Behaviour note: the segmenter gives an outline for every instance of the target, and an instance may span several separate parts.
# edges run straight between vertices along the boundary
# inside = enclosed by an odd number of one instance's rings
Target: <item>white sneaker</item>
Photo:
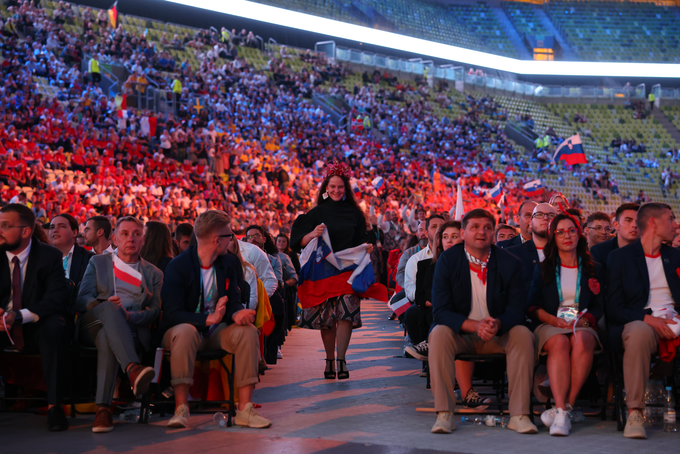
[[[283,359],[283,356],[281,351],[281,347],[279,345],[277,352],[277,359]]]
[[[541,420],[546,427],[551,427],[553,424],[556,410],[556,406],[546,410],[541,414]]]
[[[550,435],[555,436],[565,436],[569,435],[569,431],[571,427],[571,422],[568,414],[564,409],[558,408],[554,415],[554,421],[550,428]]]
[[[623,436],[627,438],[638,439],[647,439],[646,431],[644,425],[644,419],[641,412],[638,410],[634,410],[628,417],[623,433]]]
[[[452,412],[445,411],[437,412],[437,419],[431,430],[432,433],[443,434],[450,434],[454,429],[455,431],[455,426],[452,420]]]
[[[268,420],[259,415],[254,408],[252,403],[248,402],[242,411],[237,409],[236,416],[234,421],[236,425],[248,427],[253,428],[268,428],[273,424]]]
[[[168,421],[167,427],[176,428],[185,428],[189,427],[189,417],[190,415],[188,407],[184,404],[180,404],[177,408],[173,417]]]

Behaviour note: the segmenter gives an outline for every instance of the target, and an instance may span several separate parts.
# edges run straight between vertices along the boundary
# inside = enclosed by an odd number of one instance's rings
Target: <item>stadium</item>
[[[445,412],[432,396],[426,349],[422,367],[404,347],[418,347],[404,315],[419,304],[408,293],[399,259],[407,251],[405,239],[432,256],[435,234],[423,233],[434,218],[457,223],[458,234],[466,230],[467,214],[485,210],[493,219],[493,247],[504,258],[499,231],[507,227],[518,240],[540,242],[525,225],[546,216],[546,238],[561,247],[549,218],[574,223],[594,260],[596,243],[618,240],[624,230],[620,214],[635,205],[641,246],[653,223],[639,213],[670,208],[673,234],[656,245],[673,251],[680,245],[680,230],[672,215],[680,206],[680,0],[485,0],[125,0],[53,1],[1,0],[0,44],[3,81],[0,90],[0,210],[0,216],[34,217],[30,233],[15,240],[61,248],[69,297],[63,313],[76,334],[102,321],[87,322],[94,306],[85,303],[83,284],[98,273],[89,257],[111,250],[112,293],[101,299],[102,283],[92,288],[98,305],[118,296],[120,281],[144,287],[152,276],[118,259],[123,224],[140,224],[144,238],[134,256],[175,280],[184,278],[177,263],[206,248],[200,220],[221,212],[230,222],[213,243],[229,238],[237,249],[220,249],[219,257],[233,253],[243,265],[238,282],[251,280],[239,294],[259,331],[257,391],[242,395],[236,363],[193,352],[197,367],[182,391],[165,337],[167,283],[160,285],[148,341],[133,328],[134,348],[146,350],[128,371],[115,347],[109,348],[117,379],[110,386],[113,402],[100,399],[102,348],[96,337],[67,336],[69,384],[56,400],[71,422],[66,441],[42,433],[46,412],[52,425],[53,389],[43,383],[51,373],[39,336],[33,353],[16,351],[11,324],[0,332],[0,416],[0,442],[12,452],[66,452],[82,441],[83,451],[127,450],[206,451],[241,444],[244,449],[302,452],[484,452],[547,451],[544,441],[465,423],[478,414],[502,418],[485,424],[506,428],[505,416],[513,416],[511,374],[488,358],[462,359],[478,366],[473,379],[486,405],[452,412],[458,428],[454,443],[429,435],[432,419]],[[327,201],[338,203],[328,181],[342,176],[344,194],[361,213],[369,249],[342,272],[370,269],[372,282],[390,292],[388,306],[373,292],[346,287],[361,302],[365,323],[352,340],[349,371],[338,362],[337,375],[351,371],[353,380],[333,390],[316,376],[324,352],[316,336],[305,335],[306,293],[315,279],[304,254],[316,223],[300,234],[301,225]],[[604,318],[593,318],[602,346],[584,380],[570,441],[550,448],[606,452],[632,449],[620,433],[626,425],[624,356],[603,339],[614,330],[603,294]],[[650,440],[639,451],[675,449],[674,434],[663,431],[664,385],[680,384],[677,361],[660,360],[655,349],[640,414]],[[1,218],[0,245],[7,252],[8,266],[0,266],[0,316],[19,312],[17,278],[9,234],[27,225]],[[534,384],[529,415],[537,423],[558,399],[550,388],[545,361],[537,352]],[[340,250],[333,235],[348,220],[338,211],[327,228],[330,238],[318,234],[317,264]],[[172,411],[173,394],[188,397],[185,429],[174,433],[165,427]],[[153,366],[157,379],[141,397],[123,389],[145,381],[132,369]],[[221,409],[240,426],[273,425],[267,433],[225,428],[210,416]],[[268,284],[246,243],[256,244],[270,257],[273,289]],[[667,298],[673,299],[675,256],[661,248]],[[654,315],[654,274],[644,270],[648,316]],[[113,443],[90,439],[92,423],[104,433],[117,428]],[[199,272],[201,303],[186,313],[199,316],[209,289]],[[88,252],[77,280],[73,269],[78,246]],[[600,278],[605,288],[614,269],[606,254]],[[98,423],[102,406],[112,406],[115,422]],[[547,257],[540,246],[528,273]],[[427,292],[431,315],[437,276]],[[24,324],[40,326],[39,318],[23,314]],[[242,411],[234,396],[254,400]],[[529,274],[524,299],[534,294]],[[527,203],[538,204],[523,222]],[[88,229],[104,232],[90,241]],[[482,274],[495,253],[488,252]],[[240,424],[248,410],[252,423]]]

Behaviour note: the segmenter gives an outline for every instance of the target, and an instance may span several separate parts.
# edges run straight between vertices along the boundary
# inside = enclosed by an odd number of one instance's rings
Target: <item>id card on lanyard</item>
[[[199,302],[196,309],[196,313],[202,313],[205,311],[206,301],[211,302],[213,297],[213,293],[216,287],[216,279],[215,270],[212,266],[212,284],[208,293],[207,298],[204,298],[204,291],[203,274],[201,270],[200,275],[200,289]]]
[[[578,269],[576,287],[575,300],[574,298],[575,305],[573,306],[561,307],[564,301],[561,283],[561,279],[560,275],[561,265],[558,260],[556,268],[556,282],[560,306],[558,310],[557,317],[563,319],[568,322],[573,322],[578,318],[579,308],[580,286],[582,268],[581,259],[579,256],[578,263]]]

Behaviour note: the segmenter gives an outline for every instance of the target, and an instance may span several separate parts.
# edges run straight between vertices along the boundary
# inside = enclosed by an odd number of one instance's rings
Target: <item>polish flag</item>
[[[120,280],[129,284],[135,287],[141,286],[142,277],[141,273],[137,271],[118,257],[117,254],[112,254],[113,262],[113,268],[115,277]]]

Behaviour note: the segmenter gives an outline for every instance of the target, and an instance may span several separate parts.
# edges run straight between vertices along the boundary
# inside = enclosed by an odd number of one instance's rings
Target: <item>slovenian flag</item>
[[[524,190],[527,195],[539,195],[543,193],[544,192],[544,188],[541,183],[541,179],[537,179],[525,184],[523,187]]]
[[[560,160],[564,160],[568,165],[581,164],[586,164],[587,160],[581,142],[580,134],[577,134],[567,139],[559,145],[554,154],[553,158],[553,162],[556,163]]]
[[[503,191],[501,186],[501,182],[499,181],[494,187],[487,191],[488,196],[492,198],[498,203],[503,195]]]
[[[385,286],[376,282],[369,254],[366,251],[366,244],[334,253],[327,230],[324,230],[323,236],[314,239],[304,248],[300,257],[301,269],[299,275],[298,296],[303,308],[308,308],[318,305],[331,298],[347,294],[356,294],[364,298],[368,298],[386,302],[388,298]]]
[[[379,191],[383,186],[384,184],[384,178],[379,176],[372,180],[372,184],[375,189]]]
[[[482,197],[484,196],[486,191],[483,190],[478,187],[474,187],[471,193],[473,196],[478,197]]]
[[[397,316],[401,316],[404,313],[411,307],[412,303],[405,297],[398,299],[397,298],[400,294],[403,295],[403,293],[399,292],[392,297],[393,298],[389,301],[388,306]]]
[[[123,261],[115,254],[111,254],[113,261],[113,269],[115,277],[119,280],[125,282],[134,287],[141,287],[142,277],[141,273],[137,271],[129,265]]]

